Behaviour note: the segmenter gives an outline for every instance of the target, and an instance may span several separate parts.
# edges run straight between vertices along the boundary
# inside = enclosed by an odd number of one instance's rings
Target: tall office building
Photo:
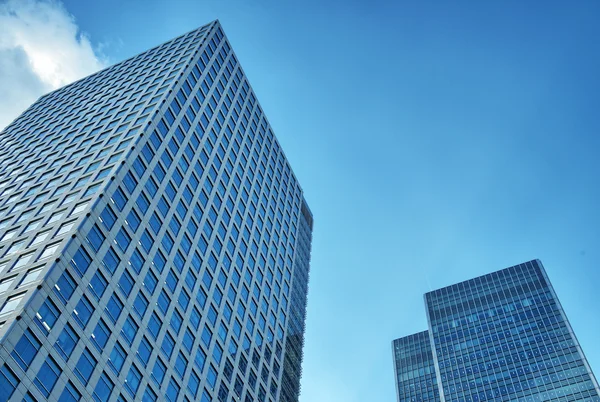
[[[540,261],[535,260],[424,294],[429,327],[428,331],[393,341],[394,363],[399,401],[536,401],[600,401],[600,389]],[[435,370],[435,379],[431,378],[431,370]]]
[[[419,332],[419,333],[393,340],[394,365],[397,393],[403,401],[439,401],[439,392],[437,387],[435,366],[428,331]]]
[[[42,97],[0,134],[0,401],[213,401],[294,401],[298,400],[310,254],[312,217],[300,187],[217,21]]]

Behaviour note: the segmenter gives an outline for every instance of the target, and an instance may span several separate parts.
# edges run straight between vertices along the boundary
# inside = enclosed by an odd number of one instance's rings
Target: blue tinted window
[[[145,296],[143,295],[141,291],[139,291],[137,296],[134,302],[134,309],[141,319],[145,313],[149,303]]]
[[[166,395],[167,400],[171,401],[172,402],[176,402],[177,399],[180,391],[180,386],[176,383],[174,379],[171,379],[167,388]]]
[[[127,172],[124,177],[123,180],[124,185],[129,194],[132,194],[135,189],[137,185],[137,181],[136,180],[131,173],[132,172]],[[139,177],[142,176],[146,168],[143,162],[138,157],[134,163],[134,168]]]
[[[158,281],[158,280],[154,274],[149,270],[144,280],[143,284],[150,294],[154,294],[153,293],[156,288]]]
[[[160,219],[156,213],[153,213],[149,220],[150,226],[154,233],[157,234],[159,233],[162,223]]]
[[[153,312],[148,323],[148,329],[150,333],[154,339],[157,339],[159,333],[161,328],[161,321],[158,317],[155,312]]]
[[[100,248],[102,244],[105,239],[105,237],[96,224],[90,230],[86,238],[93,250],[97,252]]]
[[[93,312],[93,307],[91,303],[86,296],[82,296],[81,300],[77,305],[73,313],[73,315],[78,323],[82,328],[85,328]]]
[[[115,223],[117,219],[117,217],[110,206],[108,204],[104,209],[102,213],[100,215],[100,219],[108,230],[111,230]]]
[[[182,354],[182,352],[180,352],[177,356],[175,363],[175,370],[179,375],[182,380],[187,368],[188,361],[187,360]]]
[[[117,295],[114,292],[113,294],[107,303],[106,310],[110,319],[115,323],[118,319],[123,309],[123,304]]]
[[[62,371],[58,365],[49,355],[46,360],[42,365],[34,381],[34,383],[43,395],[47,398],[54,387]]]
[[[145,262],[144,258],[138,249],[136,247],[133,252],[130,260],[130,264],[131,266],[137,274],[139,274]]]
[[[127,270],[125,270],[122,275],[119,281],[119,286],[122,291],[126,297],[128,297],[134,285],[134,280]]]
[[[137,354],[138,359],[145,365],[147,364],[150,358],[150,356],[152,352],[152,347],[149,341],[144,337],[143,337],[141,342],[140,343],[139,348]]]
[[[181,328],[183,320],[183,319],[180,313],[175,309],[172,314],[171,317],[170,324],[173,329],[174,329],[176,334],[178,334]]]
[[[102,296],[108,285],[108,282],[104,276],[99,272],[101,271],[96,271],[96,272],[90,281],[88,285],[91,290],[93,295],[99,300]]]
[[[171,335],[167,332],[166,331],[161,347],[162,351],[165,353],[166,357],[170,359],[171,355],[172,355],[175,344],[175,341]]]
[[[54,346],[55,348],[64,360],[67,361],[72,353],[76,345],[79,340],[79,337],[73,328],[68,324],[67,324],[59,336]]]
[[[120,260],[116,253],[112,247],[109,247],[103,259],[103,264],[104,266],[108,271],[111,275],[115,272],[120,262]]]
[[[85,386],[88,382],[96,365],[96,359],[92,355],[90,351],[86,348],[83,352],[74,370],[75,374]]]
[[[161,312],[165,315],[169,307],[170,301],[170,299],[166,293],[164,289],[159,295],[157,302],[158,307]]]
[[[150,252],[151,249],[154,243],[154,239],[148,231],[149,230],[144,230],[144,231],[141,237],[140,242],[146,253]]]
[[[106,345],[110,336],[111,331],[105,322],[101,319],[98,323],[92,335],[92,338],[99,351],[102,351]]]
[[[19,383],[19,380],[9,367],[5,363],[0,370],[0,401],[8,401],[11,396]]]
[[[59,309],[56,306],[50,299],[46,299],[46,300],[40,308],[36,317],[36,322],[41,329],[46,333],[52,328],[57,320],[60,313]]]
[[[166,264],[166,260],[162,253],[158,249],[153,260],[154,265],[158,272],[162,273]]]
[[[126,200],[125,196],[123,192],[119,187],[113,194],[112,200],[114,204],[119,211],[122,211],[126,204]]]
[[[148,199],[144,194],[142,191],[138,197],[136,201],[136,203],[143,215],[145,215],[149,207],[150,203]]]
[[[156,402],[157,400],[157,395],[151,388],[147,387],[142,398],[142,402]]]
[[[72,266],[73,266],[78,274],[83,277],[83,276],[89,267],[91,263],[91,258],[84,248],[80,247],[75,254],[71,261]]]
[[[131,242],[131,238],[122,227],[117,234],[115,240],[118,246],[122,252],[125,252]]]
[[[121,333],[123,337],[127,342],[130,346],[132,344],[135,337],[139,328],[131,316],[128,316],[125,322],[121,331]]]
[[[65,387],[63,391],[58,399],[58,402],[76,402],[80,400],[81,396],[79,392],[71,382],[68,382]]]
[[[128,215],[126,219],[127,222],[134,233],[136,232],[139,227],[141,220],[138,214],[132,209]]]
[[[76,287],[77,286],[72,276],[65,270],[54,286],[54,292],[65,305],[68,302],[73,294]]]
[[[160,387],[165,376],[166,370],[167,369],[165,364],[164,364],[160,358],[157,358],[153,368],[152,371],[151,375],[153,379],[157,384]]]
[[[103,373],[98,382],[94,390],[93,399],[97,402],[107,402],[114,387],[114,384],[106,374],[107,373]]]
[[[118,376],[122,368],[126,358],[126,353],[123,347],[117,342],[114,347],[110,355],[109,362],[110,366]]]
[[[22,336],[15,346],[13,351],[11,355],[23,370],[26,371],[36,355],[42,343],[38,340],[30,329],[27,329]]]

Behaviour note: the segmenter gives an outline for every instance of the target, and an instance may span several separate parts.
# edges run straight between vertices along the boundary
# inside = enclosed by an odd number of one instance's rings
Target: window
[[[82,278],[89,267],[91,263],[91,258],[87,252],[82,246],[77,251],[73,257],[71,261],[71,265],[75,268],[76,271]]]
[[[161,348],[167,358],[170,359],[171,356],[173,352],[173,350],[175,346],[175,341],[171,335],[167,332],[164,337],[163,340]]]
[[[119,188],[113,193],[113,197],[111,197],[111,200],[116,207],[119,211],[122,211],[126,203],[125,195],[124,195],[123,191]]]
[[[30,261],[34,254],[34,252],[32,252],[25,254],[21,255],[15,263],[12,268],[14,270],[26,265]]]
[[[116,374],[118,376],[122,368],[125,361],[127,355],[123,347],[117,342],[114,347],[110,355],[109,362],[110,366]]]
[[[62,371],[58,365],[52,357],[48,356],[46,360],[41,367],[34,381],[34,383],[36,386],[45,397],[48,398],[58,379]]]
[[[116,253],[112,247],[109,247],[102,261],[104,266],[108,271],[111,275],[116,271],[117,267],[120,262],[120,260]]]
[[[139,328],[131,316],[128,316],[125,322],[122,327],[121,334],[130,346],[132,344],[135,337]]]
[[[35,245],[40,243],[44,241],[49,235],[51,231],[50,230],[46,230],[48,231],[41,232],[36,235],[32,241],[30,245]]]
[[[146,389],[142,398],[142,402],[156,402],[158,398],[155,392],[149,387]]]
[[[97,252],[100,248],[105,239],[105,237],[101,231],[96,224],[90,229],[86,238],[86,239],[92,248],[93,250]]]
[[[125,222],[129,225],[134,233],[136,232],[139,227],[141,220],[138,214],[132,209],[128,215]]]
[[[148,324],[148,328],[149,332],[156,341],[161,328],[161,321],[158,317],[156,313],[154,311],[150,317]]]
[[[62,393],[58,399],[58,402],[76,402],[80,400],[81,396],[79,392],[71,382],[68,382],[65,387]]]
[[[38,268],[36,268],[29,270],[19,285],[19,288],[25,286],[30,283],[35,281],[40,275],[42,271],[42,267]]]
[[[96,271],[95,275],[92,278],[88,285],[92,292],[95,297],[99,300],[102,296],[108,285],[108,282],[104,276],[99,272],[101,271]]]
[[[181,379],[183,379],[185,372],[187,368],[188,361],[187,360],[182,354],[182,352],[179,352],[175,362],[175,370],[179,375]]]
[[[111,394],[114,387],[114,384],[106,374],[107,373],[103,373],[100,378],[94,390],[93,397],[94,401],[99,402],[107,402],[109,399]]]
[[[87,385],[95,367],[97,362],[89,350],[86,348],[82,353],[74,371],[76,375],[84,385]]]
[[[91,303],[86,296],[82,296],[81,300],[77,305],[73,312],[73,315],[78,323],[82,328],[85,328],[93,312],[93,308]]]
[[[30,329],[27,329],[24,333],[20,340],[17,342],[11,355],[23,370],[26,371],[36,355],[42,343],[38,340]]]
[[[8,401],[11,396],[18,385],[19,381],[17,377],[5,363],[0,370],[0,401]]]
[[[115,240],[114,240],[117,245],[118,245],[122,252],[125,252],[131,241],[131,237],[127,234],[123,227],[121,228],[117,234]]]
[[[188,389],[194,397],[195,398],[199,389],[200,382],[200,378],[192,370],[190,377],[188,381]]]
[[[42,305],[36,316],[37,319],[36,322],[45,333],[49,332],[54,325],[57,320],[60,313],[58,308],[56,306],[50,299],[46,299],[46,301]]]
[[[161,386],[162,382],[164,379],[167,368],[160,358],[157,358],[153,368],[152,371],[151,375],[153,379],[159,387]]]
[[[146,366],[147,365],[151,355],[152,351],[152,347],[149,341],[144,337],[143,337],[140,343],[139,348],[137,354],[138,359]]]
[[[0,281],[0,295],[9,289],[10,289],[12,284],[15,279],[14,275],[13,277],[7,278],[4,279]],[[1,269],[0,271],[1,273]]]
[[[67,324],[59,336],[54,346],[54,347],[62,358],[67,362],[73,351],[76,345],[80,338],[70,324]]]
[[[100,215],[100,221],[103,222],[103,223],[107,230],[111,230],[115,223],[117,219],[117,217],[110,206],[108,204],[104,209]]]
[[[119,281],[119,286],[121,290],[126,297],[128,297],[132,290],[134,285],[134,280],[127,270],[125,270],[122,275]]]
[[[101,318],[98,323],[91,336],[91,337],[99,351],[102,352],[108,341],[111,332],[109,328],[105,322]]]
[[[118,319],[123,309],[123,304],[117,295],[114,292],[113,294],[107,303],[106,310],[110,319],[115,323]]]
[[[137,248],[133,251],[130,261],[129,262],[129,263],[136,273],[136,275],[140,273],[144,263],[145,263],[145,259],[144,258]]]
[[[143,295],[141,291],[140,291],[137,296],[134,302],[134,309],[138,314],[141,319],[145,313],[149,303],[145,296]]]
[[[57,236],[60,235],[64,234],[68,232],[72,229],[76,222],[74,219],[73,221],[72,221],[62,224],[58,232],[57,231]]]
[[[141,372],[133,365],[132,365],[128,374],[125,381],[125,389],[130,393],[132,397],[135,397],[141,381],[142,377]]]
[[[72,216],[82,212],[85,210],[88,204],[88,202],[83,202],[78,204],[77,204],[73,210],[70,215]]]
[[[177,399],[180,391],[180,386],[173,380],[175,379],[171,379],[167,388],[166,393],[166,399],[172,402],[176,402]]]

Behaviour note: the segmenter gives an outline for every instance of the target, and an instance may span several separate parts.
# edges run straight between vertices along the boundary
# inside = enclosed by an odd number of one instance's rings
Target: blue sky
[[[395,401],[390,340],[427,328],[422,293],[535,258],[542,260],[593,369],[600,371],[598,298],[600,239],[600,158],[600,100],[600,25],[596,23],[600,8],[598,1],[556,2],[496,2],[274,1],[270,0],[222,1],[88,1],[65,1],[63,10],[74,17],[65,21],[85,33],[95,53],[89,58],[85,41],[69,41],[81,56],[69,60],[84,72],[99,64],[112,64],[212,20],[219,18],[301,183],[315,219],[301,402]]]

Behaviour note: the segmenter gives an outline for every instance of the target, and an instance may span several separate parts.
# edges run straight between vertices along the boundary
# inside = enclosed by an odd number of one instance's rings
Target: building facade
[[[401,401],[412,401],[416,402],[429,401],[439,401],[439,393],[437,385],[436,373],[428,331],[419,332],[419,333],[393,340],[394,365],[397,395]]]
[[[298,401],[313,219],[300,187],[217,20],[205,26],[46,95],[0,133],[0,401]]]
[[[440,398],[415,399],[405,393],[397,392],[400,401],[563,401],[600,401],[600,389],[545,271],[538,259],[424,294],[429,327],[428,335]],[[397,378],[404,378],[411,367],[395,364]],[[408,350],[423,342],[420,337],[417,341],[401,343],[401,348]]]

